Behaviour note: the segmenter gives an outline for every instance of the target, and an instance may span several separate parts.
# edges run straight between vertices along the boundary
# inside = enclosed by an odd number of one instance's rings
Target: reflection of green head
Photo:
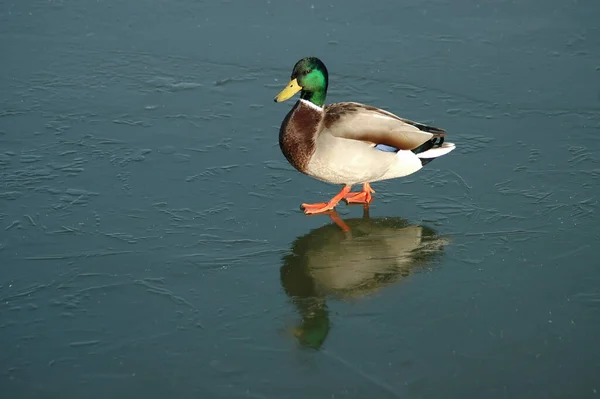
[[[282,285],[296,307],[302,319],[300,325],[294,329],[294,334],[301,345],[315,349],[319,349],[325,340],[328,334],[330,325],[328,316],[328,312],[325,299],[317,294],[313,279],[304,267],[305,263],[303,258],[294,253],[284,255],[283,261],[283,265],[280,270],[280,277]]]
[[[295,331],[295,335],[301,345],[315,349],[320,349],[328,334],[330,325],[327,308],[321,307],[309,316],[303,317],[301,324]]]

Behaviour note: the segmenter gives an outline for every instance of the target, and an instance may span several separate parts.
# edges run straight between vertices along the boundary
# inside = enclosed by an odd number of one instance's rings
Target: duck
[[[408,176],[418,171],[434,159],[447,154],[456,148],[456,144],[445,141],[446,134],[444,129],[405,119],[383,109],[356,102],[342,102],[325,104],[329,80],[328,69],[319,58],[313,56],[300,59],[293,68],[289,83],[273,100],[278,103],[286,101],[300,91],[300,97],[282,121],[279,133],[279,146],[287,161],[299,172],[324,182],[343,186],[340,192],[326,202],[300,204],[306,215],[329,213],[343,200],[348,204],[362,204],[367,206],[372,202],[375,191],[370,183]],[[362,191],[352,192],[351,187],[362,183]]]

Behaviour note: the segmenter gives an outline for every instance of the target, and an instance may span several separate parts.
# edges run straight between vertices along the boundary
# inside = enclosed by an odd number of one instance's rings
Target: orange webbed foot
[[[373,190],[369,183],[363,183],[363,190],[360,192],[349,193],[344,196],[344,200],[349,204],[370,204],[373,198],[372,193],[375,193],[375,190]]]
[[[305,214],[309,215],[316,214],[325,213],[334,209],[335,206],[330,206],[329,203],[320,203],[308,204],[304,203],[300,206],[304,211]]]
[[[301,207],[303,208],[305,214],[310,215],[324,213],[328,212],[334,209],[337,204],[350,192],[351,186],[347,185],[335,196],[327,203],[304,204],[303,203]]]
[[[370,193],[364,192],[359,192],[357,193],[350,193],[352,194],[347,196],[343,199],[349,204],[369,204],[372,200],[372,196]]]

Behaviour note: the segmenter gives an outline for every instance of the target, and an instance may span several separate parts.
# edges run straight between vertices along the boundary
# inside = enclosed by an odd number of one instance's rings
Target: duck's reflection
[[[295,335],[302,345],[318,349],[326,339],[330,326],[326,301],[330,297],[341,299],[358,297],[378,290],[405,277],[416,269],[424,267],[442,253],[444,247],[449,241],[436,235],[433,229],[418,225],[412,225],[402,218],[370,218],[366,208],[363,217],[342,221],[335,212],[329,215],[335,223],[318,228],[296,239],[291,246],[291,252],[283,258],[283,263],[280,272],[282,286],[296,307],[301,317],[301,322],[294,330]]]

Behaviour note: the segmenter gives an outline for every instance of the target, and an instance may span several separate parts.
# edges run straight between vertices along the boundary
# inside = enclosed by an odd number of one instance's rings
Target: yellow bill
[[[286,100],[290,98],[294,95],[299,91],[302,90],[302,87],[298,85],[297,79],[292,79],[289,83],[286,88],[281,91],[275,98],[275,102],[281,102]]]

